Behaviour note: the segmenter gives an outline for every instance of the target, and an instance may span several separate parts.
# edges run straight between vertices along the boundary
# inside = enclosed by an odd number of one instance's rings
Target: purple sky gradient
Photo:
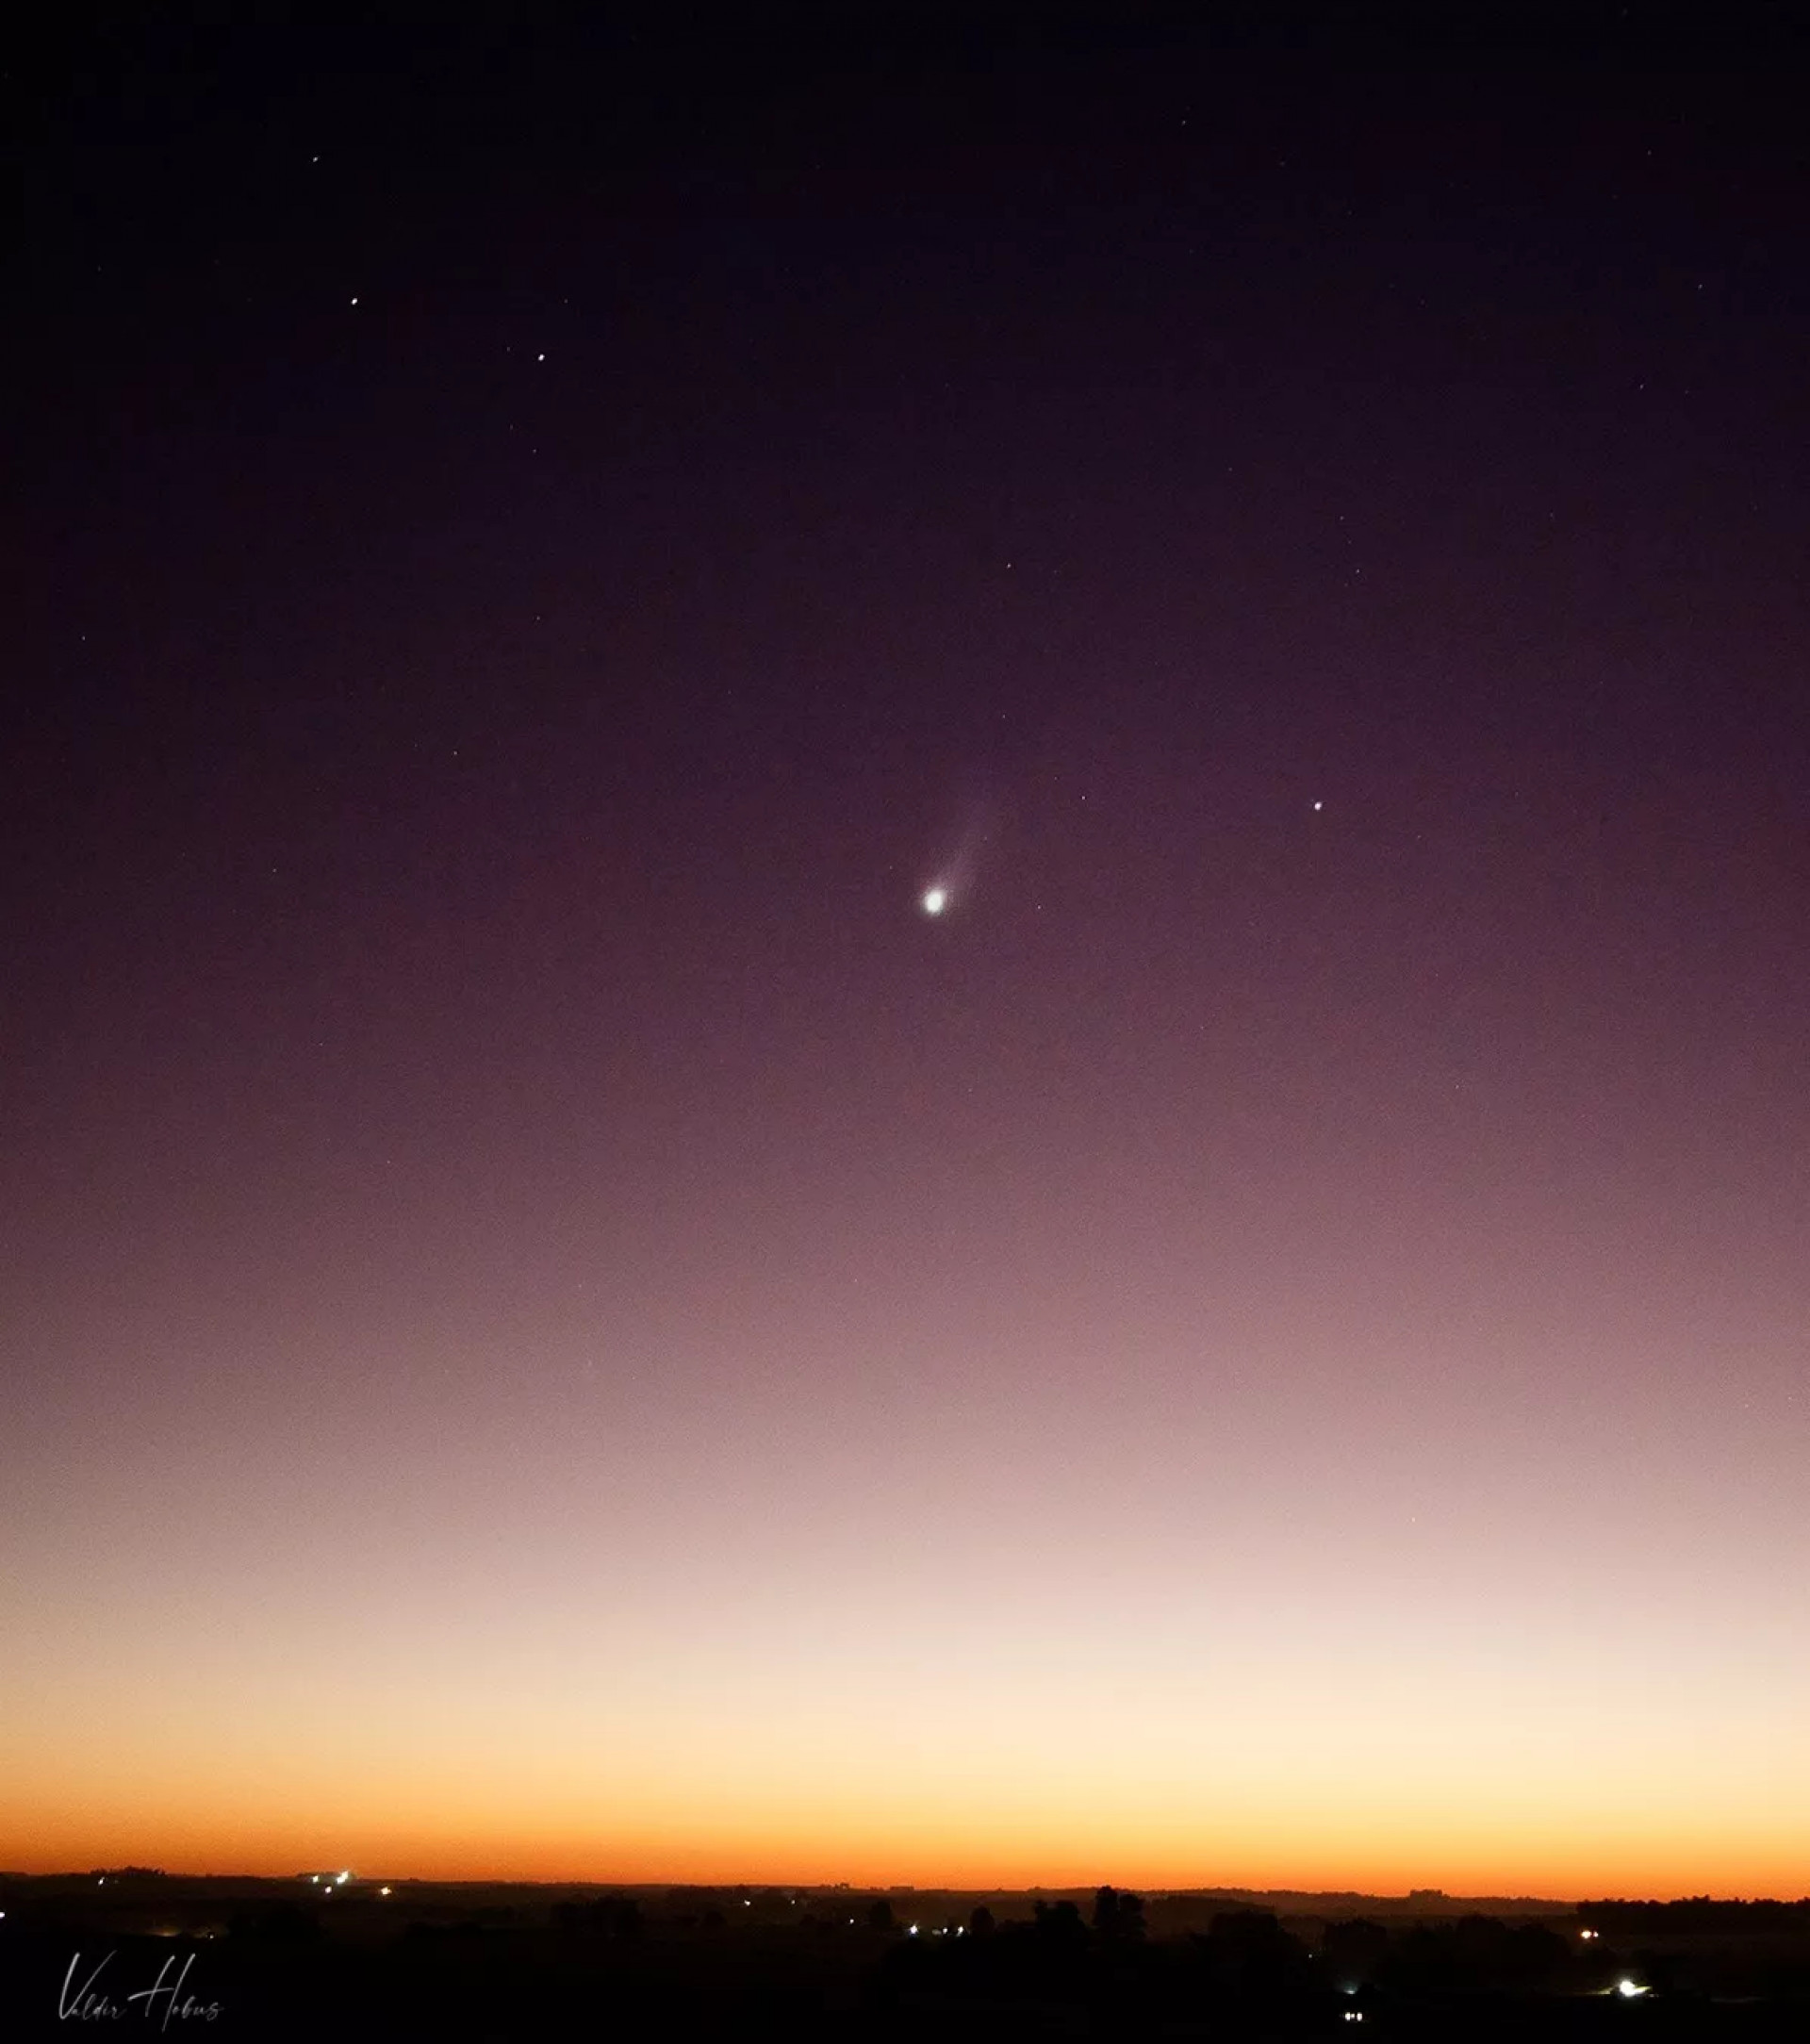
[[[1612,48],[1289,58],[1246,35],[687,54],[660,43],[286,45],[266,32],[45,67],[19,152],[31,206],[12,366],[6,956],[0,1730],[35,1763],[0,1789],[0,1865],[304,1866],[358,1850],[398,1871],[1325,1883],[1804,1890],[1810,1184],[1802,146],[1783,81]]]

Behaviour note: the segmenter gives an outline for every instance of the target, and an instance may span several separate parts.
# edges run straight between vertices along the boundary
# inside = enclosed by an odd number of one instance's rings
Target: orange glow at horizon
[[[457,1693],[394,1679],[387,1690],[351,1670],[331,1698],[305,1680],[286,1706],[268,1695],[240,1722],[197,1689],[185,1712],[126,1728],[97,1761],[81,1712],[29,1728],[40,1768],[0,1788],[0,1864],[29,1872],[146,1863],[172,1871],[282,1875],[331,1862],[386,1878],[952,1887],[1121,1886],[1542,1896],[1801,1893],[1807,1884],[1802,1834],[1791,1812],[1805,1777],[1786,1785],[1728,1738],[1683,1788],[1676,1761],[1700,1733],[1687,1694],[1606,1750],[1546,1684],[1512,1681],[1500,1661],[1440,1672],[1440,1706],[1414,1706],[1427,1682],[1358,1658],[1354,1638],[1239,1682],[1171,1656],[1160,1689],[1132,1627],[1117,1638],[1118,1669],[1090,1672],[1051,1632],[1022,1641],[1038,1672],[996,1667],[990,1687],[940,1703],[934,1664],[911,1674],[903,1640],[867,1640],[867,1680],[847,1673],[839,1691],[744,1667],[737,1693],[713,1693],[700,1670],[688,1691],[610,1700],[607,1670],[568,1648],[563,1687],[534,1663],[474,1669]],[[90,1704],[127,1726],[125,1693]]]
[[[1065,1358],[1053,1318],[1041,1352],[1063,1360],[1061,1395],[971,1383],[918,1359],[913,1394],[867,1416],[829,1373],[797,1397],[798,1433],[760,1469],[742,1448],[762,1422],[763,1378],[712,1383],[709,1403],[568,1421],[578,1392],[467,1380],[461,1434],[431,1438],[432,1466],[398,1473],[383,1452],[388,1408],[361,1434],[315,1415],[295,1392],[269,1447],[248,1443],[170,1548],[150,1554],[132,1536],[148,1492],[123,1478],[73,1505],[49,1483],[19,1511],[21,1571],[0,1586],[0,1632],[38,1643],[0,1693],[0,1743],[34,1763],[0,1783],[0,1866],[44,1871],[108,1864],[282,1874],[332,1862],[388,1876],[645,1882],[1206,1887],[1575,1896],[1806,1892],[1810,1758],[1800,1737],[1804,1650],[1779,1590],[1709,1524],[1694,1555],[1654,1576],[1652,1529],[1703,1490],[1681,1414],[1585,1428],[1574,1468],[1533,1456],[1506,1409],[1489,1415],[1489,1455],[1462,1453],[1479,1412],[1416,1393],[1423,1429],[1451,1447],[1396,1463],[1379,1429],[1359,1464],[1348,1455],[1356,1403],[1391,1395],[1384,1364],[1352,1393],[1328,1360],[1265,1377],[1262,1409],[1223,1395],[1205,1426],[1166,1423],[1161,1366],[1145,1363],[1150,1413],[1113,1403],[1111,1376]],[[127,1441],[153,1489],[206,1409],[123,1405],[93,1424],[98,1468]],[[670,1527],[635,1441],[652,1438],[685,1487],[687,1518]],[[1286,1425],[1287,1493],[1250,1484],[1239,1458]],[[536,1484],[505,1483],[509,1442],[538,1432]],[[1743,1540],[1796,1506],[1751,1487]],[[1542,1524],[1522,1510],[1534,1470],[1566,1508]],[[1592,1515],[1606,1471],[1620,1483],[1618,1517]]]
[[[1150,1891],[1216,1888],[1394,1896],[1434,1887],[1453,1896],[1527,1897],[1561,1902],[1612,1896],[1668,1900],[1690,1894],[1797,1896],[1804,1886],[1797,1839],[1761,1836],[1731,1852],[1728,1841],[1643,1838],[1634,1825],[1569,1854],[1513,1837],[1457,1839],[1417,1825],[1382,1845],[1323,1834],[1311,1844],[1279,1844],[1275,1828],[1256,1837],[1204,1826],[1194,1848],[1184,1851],[1164,1827],[1077,1826],[1061,1840],[953,1828],[928,1838],[920,1826],[752,1830],[731,1824],[712,1835],[678,1825],[667,1833],[627,1822],[603,1843],[551,1822],[544,1831],[458,1824],[448,1813],[403,1813],[378,1822],[363,1809],[348,1809],[343,1820],[271,1821],[254,1827],[230,1820],[136,1822],[128,1811],[96,1823],[29,1810],[32,1851],[6,1854],[11,1871],[56,1875],[98,1866],[154,1865],[168,1873],[285,1878],[308,1866],[350,1861],[364,1879],[638,1886],[809,1887],[843,1882],[856,1888],[1057,1889],[1112,1884]]]

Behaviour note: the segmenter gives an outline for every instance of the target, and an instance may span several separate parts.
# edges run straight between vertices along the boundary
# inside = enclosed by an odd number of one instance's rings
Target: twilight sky
[[[0,938],[0,1865],[698,1879],[1284,1885],[1568,1893],[1810,1890],[1810,307],[1802,86],[1757,50],[1667,49],[1622,26],[1537,48],[1265,34],[801,32],[781,15],[734,44],[626,25],[580,39],[108,30],[19,61],[5,86],[20,234],[5,344],[7,718]]]

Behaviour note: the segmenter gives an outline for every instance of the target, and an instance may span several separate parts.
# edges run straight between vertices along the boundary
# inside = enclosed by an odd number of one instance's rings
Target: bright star
[[[946,907],[947,900],[946,891],[941,886],[933,886],[926,892],[922,898],[922,906],[925,913],[933,917],[939,915]]]

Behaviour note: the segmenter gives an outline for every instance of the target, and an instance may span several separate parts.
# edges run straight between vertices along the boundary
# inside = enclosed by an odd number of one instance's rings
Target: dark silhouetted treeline
[[[1664,1902],[1608,1900],[1581,1903],[1576,1913],[1583,1923],[1610,1936],[1658,1935],[1662,1936],[1810,1934],[1810,1898],[1791,1902],[1765,1899],[1750,1901],[1714,1899],[1704,1896]]]
[[[164,2035],[195,2035],[194,2022],[163,2018],[156,1983],[178,1975],[190,1998],[219,2013],[204,2024],[210,2036],[265,2040],[557,2036],[959,2040],[1039,2036],[1240,2040],[1374,2036],[1426,2040],[1744,2038],[1810,2040],[1810,1914],[1802,1904],[1591,1904],[1573,1917],[1496,1916],[1431,1897],[1428,1913],[1282,1914],[1257,1906],[1202,1908],[1202,1897],[1144,1897],[1112,1886],[1046,1896],[814,1888],[617,1889],[499,1886],[197,1880],[126,1870],[58,1881],[0,1876],[0,2037],[139,2033],[147,2015]],[[58,2003],[87,1981],[96,2004],[74,2017]]]

